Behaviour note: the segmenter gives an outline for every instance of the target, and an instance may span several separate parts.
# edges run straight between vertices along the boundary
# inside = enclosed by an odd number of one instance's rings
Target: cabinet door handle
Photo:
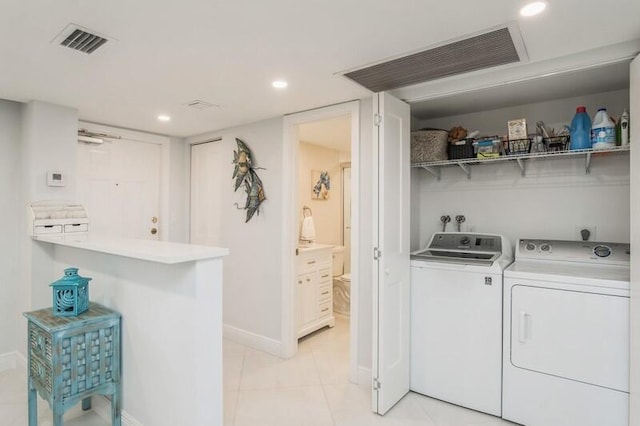
[[[310,282],[310,278],[307,278],[306,281],[309,282]]]
[[[324,295],[330,293],[328,292],[330,291],[325,291],[320,294]]]
[[[302,284],[302,280],[298,280],[298,283],[301,284]]]
[[[312,261],[308,261],[307,264],[312,265],[310,264],[314,264],[317,262],[314,260]]]
[[[329,310],[329,308],[325,308],[321,310],[321,312],[325,312]]]
[[[322,275],[321,278],[325,278],[329,277],[329,276],[327,273],[326,275]]]

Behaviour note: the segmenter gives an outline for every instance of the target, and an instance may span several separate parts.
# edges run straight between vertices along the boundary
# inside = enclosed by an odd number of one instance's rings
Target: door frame
[[[286,115],[283,119],[283,153],[282,178],[283,210],[282,281],[282,314],[281,318],[282,358],[289,358],[297,354],[297,331],[295,325],[295,265],[299,214],[298,207],[299,156],[298,125],[346,115],[351,115],[351,165],[352,177],[351,181],[352,195],[351,220],[351,255],[352,263],[350,323],[350,377],[352,382],[358,383],[358,334],[359,268],[359,228],[360,202],[359,198],[360,126],[360,101],[356,100],[344,103]]]
[[[159,194],[159,203],[160,229],[159,241],[169,241],[171,232],[170,227],[170,147],[171,139],[166,136],[141,132],[110,126],[94,123],[82,121],[78,121],[78,129],[82,128],[97,133],[103,133],[120,136],[122,139],[145,143],[160,145],[160,171]]]

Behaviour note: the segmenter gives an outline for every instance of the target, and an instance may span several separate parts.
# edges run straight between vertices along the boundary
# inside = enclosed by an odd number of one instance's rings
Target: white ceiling
[[[610,0],[605,3],[581,0],[550,0],[550,7],[543,15],[530,19],[519,18],[517,9],[524,2],[509,0],[486,0],[482,2],[447,2],[431,0],[376,0],[360,1],[316,0],[301,1],[281,0],[260,1],[186,0],[178,2],[143,0],[113,0],[100,2],[93,0],[23,0],[3,3],[0,18],[0,98],[21,101],[36,99],[78,108],[80,119],[176,136],[185,136],[367,96],[369,92],[336,73],[407,53],[517,20],[531,63],[640,38],[640,0]],[[50,43],[71,21],[115,39],[90,56]],[[188,109],[184,104],[197,98],[220,106],[209,110]],[[277,92],[270,84],[276,77],[289,80],[289,88]],[[155,116],[162,113],[172,115],[171,123],[158,123]]]
[[[304,142],[347,153],[351,153],[351,115],[346,115],[329,119],[301,124],[298,127],[298,137],[299,141]]]

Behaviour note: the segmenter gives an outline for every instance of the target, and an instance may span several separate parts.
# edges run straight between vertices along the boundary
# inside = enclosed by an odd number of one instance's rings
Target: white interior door
[[[124,139],[107,141],[101,145],[78,143],[78,200],[86,206],[89,212],[91,232],[123,237],[159,240],[162,225],[159,217],[160,203],[161,145]]]
[[[377,259],[374,263],[373,318],[374,322],[373,339],[373,362],[374,390],[372,394],[373,411],[383,415],[410,390],[410,246],[409,235],[410,213],[410,159],[409,154],[410,110],[409,105],[385,93],[374,95],[374,167],[374,239],[374,252]]]
[[[224,154],[221,139],[191,146],[191,221],[190,240],[192,244],[215,246],[222,246],[221,237],[221,218],[220,200],[222,199],[221,186],[223,179],[228,180],[228,176],[223,178],[223,169],[217,165]]]

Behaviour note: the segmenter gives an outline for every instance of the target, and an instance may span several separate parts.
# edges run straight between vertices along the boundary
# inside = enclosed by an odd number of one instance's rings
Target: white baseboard
[[[13,369],[20,369],[26,371],[27,366],[27,362],[25,357],[19,351],[14,351],[9,353],[4,354],[0,354],[0,372]]]
[[[100,418],[109,423],[111,422],[111,404],[110,400],[103,396],[99,395],[92,396],[92,407],[94,411]],[[122,426],[143,426],[143,424],[137,420],[132,416],[124,410],[121,410],[121,414]]]
[[[370,368],[366,368],[362,366],[358,367],[358,384],[360,385],[364,385],[372,383],[372,372]]]
[[[280,357],[282,357],[282,342],[238,328],[225,324],[223,326],[223,334],[224,338],[261,351]]]

